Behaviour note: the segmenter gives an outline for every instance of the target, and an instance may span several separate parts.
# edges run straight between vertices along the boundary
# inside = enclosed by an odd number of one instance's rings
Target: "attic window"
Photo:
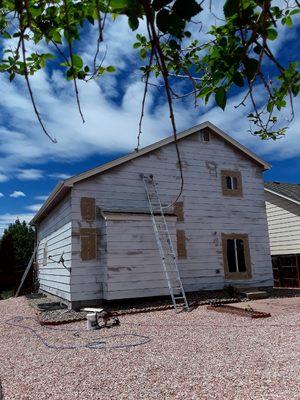
[[[201,138],[202,136],[202,141],[206,143],[210,141],[210,132],[207,130],[203,130],[202,133]]]
[[[236,196],[241,197],[243,196],[242,183],[242,177],[240,172],[238,171],[222,170],[221,173],[222,194],[225,196]]]

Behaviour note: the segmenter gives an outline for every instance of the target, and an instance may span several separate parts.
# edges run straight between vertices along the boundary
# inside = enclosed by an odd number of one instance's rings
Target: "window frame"
[[[234,170],[221,170],[221,178],[222,192],[223,196],[236,197],[243,197],[242,176],[240,171]],[[233,186],[233,179],[236,178],[237,182],[237,189],[231,188],[230,190],[227,186],[227,178],[230,177],[232,186]]]
[[[251,279],[252,277],[251,264],[251,260],[248,234],[231,233],[229,234],[222,233],[222,247],[223,255],[224,273],[225,279],[236,280]],[[229,268],[227,254],[227,248],[228,240],[235,240],[235,250],[236,248],[236,240],[243,240],[244,254],[245,263],[246,271],[241,272],[239,271],[233,272],[229,271]],[[236,253],[236,262],[238,268],[238,258]]]
[[[211,133],[210,131],[206,129],[207,130],[202,130],[201,133],[201,141],[206,144],[210,143],[211,139]],[[206,135],[208,135],[208,140],[205,140],[204,137]]]

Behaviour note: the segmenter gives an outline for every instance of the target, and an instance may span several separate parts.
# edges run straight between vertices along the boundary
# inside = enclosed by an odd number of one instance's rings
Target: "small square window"
[[[226,176],[226,183],[227,189],[233,190],[237,190],[238,188],[238,181],[236,177],[230,176]]]
[[[242,180],[241,173],[238,171],[221,171],[222,187],[222,191],[223,195],[228,196],[238,196],[242,197],[243,193],[242,192]]]

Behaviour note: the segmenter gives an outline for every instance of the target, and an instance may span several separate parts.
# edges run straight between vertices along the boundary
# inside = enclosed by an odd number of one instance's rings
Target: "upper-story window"
[[[201,136],[202,142],[208,143],[209,141],[210,143],[210,134],[209,130],[206,129],[201,131]]]
[[[226,196],[238,196],[242,197],[243,193],[242,188],[242,180],[241,173],[238,171],[222,170],[221,172],[222,188],[222,194]]]

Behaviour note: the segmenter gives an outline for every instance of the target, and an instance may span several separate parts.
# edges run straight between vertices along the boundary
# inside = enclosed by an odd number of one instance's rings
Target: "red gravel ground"
[[[257,310],[271,312],[271,318],[254,320],[233,315],[209,311],[203,306],[189,313],[175,314],[173,310],[123,316],[120,327],[86,333],[84,322],[63,325],[57,330],[41,327],[32,319],[13,319],[17,316],[34,317],[33,310],[27,304],[25,298],[11,299],[0,302],[0,373],[5,400],[18,399],[38,400],[49,399],[53,400],[120,399],[132,400],[173,399],[220,399],[253,400],[266,399],[293,400],[300,399],[300,298],[294,298],[261,300],[247,303]],[[98,349],[82,347],[100,341]],[[134,347],[110,347],[142,343]],[[143,336],[123,336],[124,332]],[[63,346],[78,348],[68,349],[56,349]],[[46,347],[45,343],[53,347]]]

